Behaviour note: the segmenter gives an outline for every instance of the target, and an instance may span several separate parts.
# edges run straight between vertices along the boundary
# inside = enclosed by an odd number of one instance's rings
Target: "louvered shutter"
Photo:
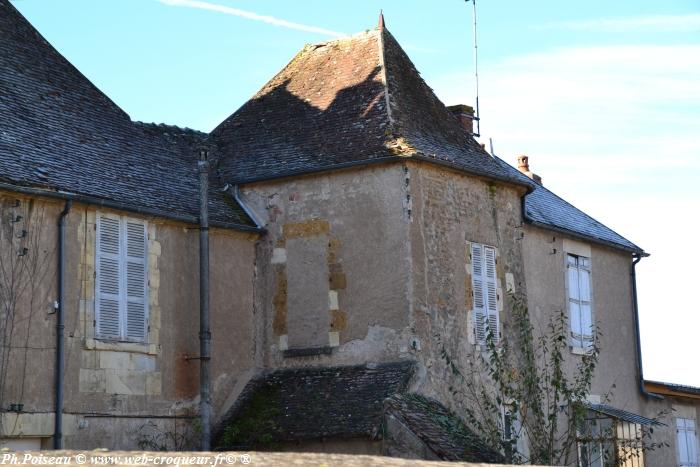
[[[144,223],[127,218],[124,223],[125,244],[126,248],[124,259],[126,277],[125,304],[125,332],[126,338],[130,340],[144,340],[146,336],[147,325],[146,320],[147,294],[147,284],[146,227]]]
[[[119,338],[121,334],[120,315],[120,298],[122,293],[120,260],[121,250],[121,231],[119,218],[102,214],[98,218],[97,228],[96,263],[96,332],[99,337],[114,338]]]
[[[698,452],[697,448],[698,444],[695,426],[695,421],[691,419],[676,418],[677,434],[677,442],[679,461],[680,467],[694,467],[699,465]]]
[[[499,338],[499,324],[497,304],[497,287],[496,264],[496,259],[495,248],[484,246],[483,249],[486,291],[486,308],[488,319],[488,329],[492,334],[495,341],[498,342]]]
[[[487,311],[485,304],[485,273],[483,265],[483,249],[481,244],[471,243],[471,250],[472,274],[473,295],[473,299],[475,326],[475,335],[477,343],[483,343],[486,341]]]

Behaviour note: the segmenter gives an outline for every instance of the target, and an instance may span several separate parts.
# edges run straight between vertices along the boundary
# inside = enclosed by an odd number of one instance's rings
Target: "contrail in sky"
[[[260,15],[256,13],[198,0],[156,0],[162,3],[171,6],[175,6],[192,8],[212,11],[227,14],[286,28],[336,37],[342,37],[347,34],[318,27],[291,22],[270,16]]]

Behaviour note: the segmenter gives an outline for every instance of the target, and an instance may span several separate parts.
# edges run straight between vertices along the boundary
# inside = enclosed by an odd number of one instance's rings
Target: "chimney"
[[[459,104],[457,105],[448,106],[447,108],[460,122],[462,126],[470,135],[474,134],[473,128],[474,112],[474,108],[468,105]]]
[[[528,156],[524,155],[520,155],[517,159],[518,163],[518,170],[527,176],[540,185],[542,185],[542,178],[538,175],[532,172],[529,167],[529,160]]]

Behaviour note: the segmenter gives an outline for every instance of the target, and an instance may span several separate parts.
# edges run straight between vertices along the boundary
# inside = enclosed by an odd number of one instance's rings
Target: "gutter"
[[[224,188],[224,192],[227,192],[232,195],[233,198],[237,203],[254,223],[259,232],[264,232],[264,226],[263,222],[259,219],[257,215],[246,203],[241,197],[240,189],[240,185],[233,185],[233,187],[227,184]]]
[[[4,182],[0,182],[0,189],[30,195],[48,197],[48,198],[65,200],[118,210],[121,210],[147,216],[159,217],[182,222],[189,224],[199,224],[199,218],[195,216],[176,214],[171,211],[163,211],[158,209],[138,207],[130,204],[91,196],[60,191],[55,191],[25,186],[16,185]],[[259,228],[241,224],[221,222],[213,222],[209,225],[217,228],[234,229],[248,232],[261,233]]]
[[[639,320],[638,304],[636,278],[636,266],[643,257],[650,255],[643,253],[637,253],[633,254],[633,259],[630,270],[633,295],[633,314],[635,325],[635,337],[638,372],[638,381],[640,393],[644,396],[651,398],[662,400],[665,398],[661,395],[653,393],[647,391],[644,384],[643,367],[641,347],[641,340]]]
[[[53,442],[54,449],[62,449],[63,445],[62,432],[63,396],[64,366],[64,338],[65,316],[64,312],[65,296],[65,227],[66,219],[72,206],[72,202],[70,199],[65,202],[65,206],[59,217],[58,225],[59,229],[58,236],[58,300],[56,330],[56,367],[55,390],[55,424]]]

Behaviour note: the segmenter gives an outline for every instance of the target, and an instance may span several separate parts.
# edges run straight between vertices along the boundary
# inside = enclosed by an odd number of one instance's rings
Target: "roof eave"
[[[590,236],[561,227],[537,221],[528,216],[525,210],[523,210],[523,219],[529,224],[542,228],[555,231],[561,233],[577,238],[598,244],[638,255],[642,257],[647,257],[651,255],[638,247],[634,248],[606,240],[596,237]]]
[[[17,185],[4,182],[0,182],[0,190],[5,190],[20,193],[26,195],[44,197],[53,199],[68,200],[104,208],[112,209],[149,216],[164,218],[170,220],[182,222],[189,224],[199,224],[199,219],[195,216],[191,216],[175,213],[168,211],[138,206],[128,203],[76,193],[22,185]],[[211,221],[210,225],[217,228],[238,230],[246,232],[257,233],[263,233],[264,229],[258,227],[234,223]]]

